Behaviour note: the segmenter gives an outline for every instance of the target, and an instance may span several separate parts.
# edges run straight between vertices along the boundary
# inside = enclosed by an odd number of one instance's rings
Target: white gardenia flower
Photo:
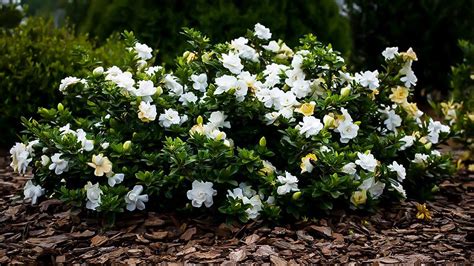
[[[164,113],[159,115],[159,121],[160,125],[166,128],[172,127],[170,126],[172,125],[179,125],[181,121],[181,119],[178,112],[176,110],[169,108],[170,109],[166,109]]]
[[[15,173],[16,172],[20,174],[24,174],[25,173],[28,166],[28,164],[33,160],[30,158],[28,158],[30,154],[26,145],[22,143],[17,142],[10,150],[11,157],[12,161],[10,165],[13,169]]]
[[[264,40],[269,40],[272,36],[272,34],[268,28],[263,25],[259,23],[258,23],[254,26],[255,36],[258,38]]]
[[[264,115],[265,119],[267,125],[271,125],[272,124],[277,120],[280,115],[280,113],[278,112],[270,112],[272,113],[268,113]]]
[[[103,193],[99,186],[99,182],[93,185],[90,181],[83,187],[86,191],[87,199],[86,208],[88,209],[95,210],[100,206],[101,202],[101,196]]]
[[[277,177],[278,182],[281,184],[277,189],[277,193],[280,195],[284,195],[292,191],[299,191],[298,186],[298,178],[290,173],[286,171],[285,172],[285,176],[281,176],[281,175]]]
[[[273,40],[269,42],[268,45],[262,45],[262,46],[265,50],[270,51],[274,53],[278,53],[280,49],[280,45],[275,41]]]
[[[198,97],[192,92],[186,92],[188,93],[184,93],[180,96],[179,101],[185,106],[186,106],[190,103],[196,103],[198,99]]]
[[[404,198],[406,198],[406,192],[402,185],[402,184],[398,183],[400,182],[395,181],[390,183],[393,188]]]
[[[59,89],[60,92],[65,93],[66,89],[70,86],[79,83],[85,83],[85,80],[74,77],[70,76],[63,79],[62,79],[60,84]]]
[[[387,129],[391,131],[396,132],[396,128],[400,126],[401,126],[402,119],[401,118],[398,114],[395,113],[395,110],[387,108],[387,109],[382,110],[378,110],[387,118],[384,121],[384,123]]]
[[[139,58],[143,60],[147,60],[152,58],[152,49],[148,46],[146,44],[142,44],[137,42],[138,43],[135,43],[134,49],[137,53]]]
[[[227,197],[229,198],[238,199],[242,200],[242,203],[251,205],[251,207],[246,209],[247,216],[251,219],[256,219],[259,215],[259,214],[262,209],[263,205],[259,195],[256,195],[255,192],[256,191],[252,190],[254,192],[253,194],[245,193],[245,189],[243,189],[239,186],[238,188],[234,188],[232,191],[230,190],[227,191]],[[244,187],[248,189],[249,185],[248,187]],[[242,185],[243,183],[239,184]]]
[[[259,195],[255,195],[251,198],[245,197],[242,199],[243,204],[249,204],[252,206],[251,207],[246,209],[246,212],[248,216],[250,219],[254,219],[258,218],[259,215],[261,210],[262,210],[263,205]]]
[[[203,203],[208,208],[213,205],[213,196],[217,195],[217,191],[213,189],[213,183],[211,182],[205,182],[194,180],[192,184],[192,189],[187,191],[187,198],[192,201],[192,206],[198,208],[202,206]]]
[[[299,129],[300,134],[304,134],[306,138],[308,138],[312,136],[317,135],[323,128],[324,127],[320,120],[316,118],[313,116],[305,116],[304,118],[303,116],[303,121],[299,123],[300,128]]]
[[[398,56],[398,47],[387,47],[382,53],[382,54],[385,59],[385,60],[389,60],[394,59],[397,54]]]
[[[225,121],[225,120],[227,117],[224,112],[220,111],[216,111],[212,112],[209,118],[209,122],[213,127],[218,128],[224,127],[229,128],[231,128],[231,125],[229,121]]]
[[[341,172],[351,175],[355,175],[357,171],[356,168],[356,164],[352,162],[350,163],[348,163],[343,166],[341,170],[343,171]]]
[[[276,101],[274,102],[274,106],[276,110],[280,110],[284,108],[291,107],[292,107],[299,104],[299,103],[297,100],[295,95],[290,91],[286,91],[288,92],[281,93],[277,93],[278,97],[279,95],[278,101]]]
[[[203,74],[195,75],[196,74],[191,75],[190,79],[194,82],[193,85],[193,89],[194,89],[201,92],[206,92],[207,87],[208,85],[207,80],[207,76],[205,73],[201,73]]]
[[[370,177],[370,178],[364,180],[362,184],[357,188],[361,190],[366,190],[370,195],[371,197],[375,199],[379,198],[382,194],[386,184],[380,181],[375,182],[375,178],[374,177]]]
[[[109,142],[105,142],[101,144],[101,146],[103,149],[107,149],[110,145],[110,143]]]
[[[125,197],[125,201],[127,205],[126,207],[128,211],[133,211],[136,209],[140,210],[144,210],[145,208],[145,202],[148,202],[148,195],[146,194],[140,195],[143,191],[143,186],[141,185],[135,185],[133,189],[127,193]]]
[[[63,154],[61,153],[56,153],[52,156],[51,157],[51,162],[52,162],[49,166],[49,170],[54,170],[55,174],[58,175],[62,174],[63,172],[67,172],[68,170],[68,161],[65,160],[60,158]]]
[[[236,86],[237,82],[238,81],[236,77],[229,75],[224,75],[215,79],[215,82],[217,86],[216,90],[214,92],[215,95],[218,95],[228,91],[232,88]]]
[[[173,95],[180,96],[184,91],[183,86],[179,83],[177,82],[177,78],[174,76],[170,74],[167,74],[164,78],[164,85],[169,91],[170,89],[170,94]]]
[[[401,77],[400,81],[404,82],[404,86],[408,88],[409,88],[412,86],[416,86],[417,81],[417,77],[416,77],[414,72],[412,72],[414,71],[410,69],[405,73],[405,76]]]
[[[373,71],[366,71],[362,73],[358,73],[354,76],[358,83],[359,83],[364,87],[366,87],[372,90],[373,90],[379,87],[379,83],[378,76],[379,74],[377,70]]]
[[[224,54],[220,55],[222,56],[221,62],[222,62],[224,67],[228,69],[231,73],[236,74],[240,74],[244,67],[241,62],[239,55],[232,52],[227,53],[229,54]]]
[[[152,76],[157,72],[161,70],[163,68],[160,66],[150,66],[152,67],[148,67],[144,72],[149,76]]]
[[[45,190],[39,185],[34,185],[31,180],[28,180],[23,190],[24,194],[24,199],[31,199],[31,202],[33,205],[37,203],[37,199],[40,197],[45,194]]]
[[[266,108],[270,108],[275,105],[277,105],[280,103],[280,99],[284,92],[278,88],[272,88],[271,90],[269,89],[264,88],[264,89],[259,90],[256,92],[256,96],[259,101],[263,103]]]
[[[395,172],[397,173],[397,177],[400,182],[401,182],[405,179],[406,175],[406,170],[404,166],[400,164],[397,164],[399,163],[395,161],[390,165],[388,165],[388,169],[393,172]]]
[[[82,150],[88,151],[92,151],[94,147],[94,141],[92,140],[88,140],[86,137],[86,133],[83,129],[80,129],[76,130],[76,135],[78,142],[80,142],[82,146]]]
[[[343,143],[347,143],[352,139],[356,138],[358,134],[359,126],[354,123],[351,120],[353,119],[345,119],[343,122],[339,123],[339,124],[335,131],[339,133],[340,133],[340,142]]]
[[[235,199],[242,199],[244,197],[243,192],[243,190],[239,187],[237,188],[232,189],[234,190],[228,190],[227,193],[227,197],[229,197]]]
[[[372,172],[374,172],[377,165],[377,161],[372,154],[366,154],[358,152],[357,151],[357,155],[359,159],[355,161],[356,164],[360,166],[365,170]]]
[[[415,137],[408,135],[400,139],[401,140],[399,141],[404,143],[400,148],[399,150],[401,151],[405,150],[413,145],[415,140]]]
[[[47,166],[50,162],[50,158],[46,155],[42,155],[41,158],[41,162],[42,166]]]
[[[416,153],[415,156],[415,158],[411,161],[417,164],[423,164],[427,162],[429,156],[426,154]]]
[[[151,104],[150,102],[141,101],[139,107],[138,118],[144,122],[148,122],[153,121],[155,120],[157,115],[156,106]]]
[[[251,47],[247,45],[248,41],[249,40],[243,37],[239,37],[239,38],[232,40],[230,45],[233,49],[237,50],[238,54],[241,58],[255,62],[259,61],[258,60],[258,55],[254,48]]]
[[[320,148],[320,152],[323,153],[331,152],[331,149],[326,146],[321,146]]]
[[[135,96],[139,96],[143,97],[143,100],[148,102],[152,102],[153,101],[151,97],[152,96],[157,92],[157,88],[155,87],[154,86],[153,82],[149,80],[143,80],[138,82],[138,89],[134,91]]]
[[[435,144],[439,142],[439,135],[441,132],[445,133],[449,133],[450,131],[450,127],[442,124],[438,121],[433,121],[431,118],[428,127],[428,138],[430,141],[431,142]]]
[[[111,81],[117,85],[119,87],[124,89],[128,91],[133,91],[134,89],[135,81],[132,76],[132,73],[128,72],[124,72],[119,68],[115,66],[114,66],[110,68],[105,72],[107,74],[105,78],[105,80],[107,80]]]
[[[442,156],[441,155],[441,153],[437,150],[432,150],[431,153],[431,155],[438,157]]]
[[[311,93],[310,82],[310,81],[302,79],[299,79],[293,82],[291,90],[297,98],[303,98],[307,96]]]
[[[107,173],[108,182],[109,186],[113,187],[117,184],[118,184],[122,183],[124,179],[124,175],[123,173],[119,173],[115,174],[111,172],[108,175]]]

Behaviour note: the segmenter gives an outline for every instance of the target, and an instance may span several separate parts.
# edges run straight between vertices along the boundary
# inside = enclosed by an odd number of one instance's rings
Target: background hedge
[[[2,106],[0,110],[0,131],[3,135],[0,139],[0,146],[10,147],[20,129],[20,116],[34,116],[38,107],[50,105],[58,101],[59,94],[58,89],[61,79],[71,75],[80,75],[84,70],[83,62],[86,56],[93,57],[97,61],[101,61],[108,65],[114,62],[118,62],[120,57],[119,51],[124,51],[120,41],[116,37],[105,42],[103,47],[97,48],[93,42],[89,41],[88,36],[84,34],[76,35],[72,27],[55,28],[52,21],[37,17],[29,17],[22,25],[12,29],[0,28],[0,78],[1,95],[0,102]]]

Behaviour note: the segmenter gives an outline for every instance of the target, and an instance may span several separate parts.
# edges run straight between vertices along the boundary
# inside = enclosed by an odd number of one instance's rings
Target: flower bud
[[[219,132],[216,137],[215,139],[219,141],[225,138],[225,133],[223,132]]]
[[[212,51],[211,53],[204,53],[202,56],[202,62],[204,63],[208,63],[211,59],[212,55]]]
[[[293,193],[292,198],[293,200],[297,200],[301,197],[302,193],[300,191],[296,191],[298,192]]]
[[[124,151],[126,151],[130,150],[132,143],[129,139],[128,141],[127,141],[123,143],[123,147]]]
[[[265,147],[267,143],[266,144],[266,139],[263,135],[263,137],[261,137],[259,141],[259,145],[262,147]]]
[[[426,149],[430,150],[432,146],[432,144],[433,143],[429,142],[424,145]]]
[[[196,120],[196,121],[198,125],[202,125],[203,123],[203,117],[202,116],[198,116]]]
[[[346,97],[349,96],[350,92],[351,92],[351,88],[349,86],[345,86],[347,87],[342,88],[340,92],[340,93],[342,97]]]
[[[328,115],[325,115],[323,118],[324,127],[326,128],[330,128],[334,126],[335,120],[332,116]]]
[[[159,86],[155,89],[157,89],[155,95],[160,96],[163,92],[163,90],[161,86]]]
[[[104,68],[102,67],[96,67],[93,71],[93,75],[97,77],[98,76],[99,76],[103,75],[104,71]]]
[[[183,58],[187,61],[185,62],[189,63],[195,60],[196,58],[196,54],[192,52],[188,51],[187,51],[183,53]]]
[[[357,191],[353,192],[353,193],[350,200],[352,204],[353,203],[356,206],[363,204],[365,204],[367,199],[367,194],[366,190],[360,190],[362,191]]]
[[[59,103],[57,106],[57,110],[61,112],[64,110],[64,107],[62,103]]]

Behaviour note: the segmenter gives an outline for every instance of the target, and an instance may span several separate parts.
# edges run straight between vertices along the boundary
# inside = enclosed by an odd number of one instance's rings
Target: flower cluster
[[[382,53],[387,63],[379,70],[350,73],[339,53],[317,41],[313,34],[302,38],[300,47],[292,49],[281,40],[272,40],[272,31],[258,23],[247,35],[221,44],[211,45],[206,37],[193,29],[183,29],[192,47],[176,60],[177,64],[173,69],[152,66],[153,51],[147,45],[138,43],[131,33],[125,33],[128,50],[124,52],[125,66],[97,67],[84,78],[68,77],[63,80],[59,89],[64,95],[64,102],[51,109],[40,108],[41,121],[23,119],[27,132],[22,143],[18,143],[11,149],[13,169],[24,174],[30,164],[36,177],[25,188],[25,196],[33,201],[44,194],[58,196],[66,202],[82,203],[87,209],[102,212],[112,212],[142,210],[149,207],[160,210],[201,211],[214,207],[224,214],[245,221],[249,219],[277,219],[289,215],[296,217],[313,215],[340,206],[370,209],[383,200],[404,199],[408,196],[430,193],[438,180],[449,174],[452,169],[448,156],[441,155],[435,148],[450,136],[450,127],[428,117],[409,99],[417,80],[411,64],[418,59],[412,49],[402,52],[396,47],[388,48]]]

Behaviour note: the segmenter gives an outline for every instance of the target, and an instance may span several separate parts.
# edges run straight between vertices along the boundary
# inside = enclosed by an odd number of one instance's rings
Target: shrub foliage
[[[58,197],[71,204],[104,213],[152,209],[161,211],[176,210],[194,213],[220,213],[229,218],[244,221],[261,218],[275,220],[285,217],[310,217],[335,208],[371,209],[381,202],[402,200],[408,196],[427,198],[436,188],[436,183],[454,170],[448,157],[436,151],[436,146],[450,136],[450,128],[426,116],[410,100],[416,79],[411,67],[417,59],[414,51],[399,52],[397,47],[388,48],[382,53],[387,62],[377,70],[350,74],[339,52],[320,42],[312,34],[303,36],[298,47],[290,48],[282,41],[272,40],[270,29],[258,24],[243,37],[213,45],[208,38],[193,29],[183,29],[191,48],[175,60],[176,64],[171,70],[151,65],[152,51],[148,46],[137,42],[131,33],[124,33],[127,49],[123,54],[123,67],[95,68],[83,76],[63,78],[59,87],[65,98],[57,107],[39,109],[41,120],[23,119],[26,130],[22,140],[12,148],[12,167],[22,174],[32,165],[35,178],[25,186],[25,196],[35,201],[43,195]]]

